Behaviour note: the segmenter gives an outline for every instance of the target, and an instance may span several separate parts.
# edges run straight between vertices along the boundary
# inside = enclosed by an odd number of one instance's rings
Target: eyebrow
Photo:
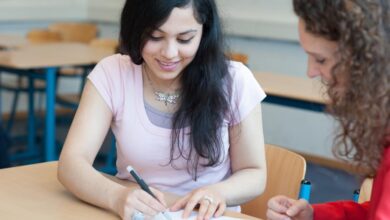
[[[306,53],[310,55],[315,56],[325,57],[325,55],[313,52],[306,51]]]
[[[195,33],[198,31],[195,29],[192,29],[179,33],[179,35],[185,35],[191,33]],[[155,30],[163,33],[166,33],[164,31],[160,29],[157,29]]]

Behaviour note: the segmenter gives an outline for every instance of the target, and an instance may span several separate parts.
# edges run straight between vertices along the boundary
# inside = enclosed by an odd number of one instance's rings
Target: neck
[[[147,80],[148,80],[153,90],[154,90],[166,93],[177,93],[180,89],[179,83],[180,79],[180,75],[179,75],[173,79],[169,80],[166,80],[160,79],[149,69],[147,65],[143,64],[142,69],[143,67],[143,73],[146,79]]]

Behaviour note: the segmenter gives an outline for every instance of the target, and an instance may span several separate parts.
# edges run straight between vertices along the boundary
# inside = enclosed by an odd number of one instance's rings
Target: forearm
[[[89,162],[85,160],[76,158],[66,154],[61,156],[58,168],[58,179],[67,189],[79,198],[89,203],[112,211],[118,214],[120,208],[119,205],[121,193],[126,189],[126,187],[109,179],[93,168]],[[135,187],[135,185],[131,185],[129,187]]]
[[[255,168],[247,168],[235,172],[227,179],[223,181],[216,184],[209,186],[219,192],[219,194],[224,196],[226,200],[226,204],[229,206],[233,206],[240,205],[250,200],[264,192],[265,187],[266,179],[265,169]]]

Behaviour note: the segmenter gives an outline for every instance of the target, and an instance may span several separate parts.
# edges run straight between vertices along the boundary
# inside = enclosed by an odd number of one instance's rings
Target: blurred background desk
[[[86,203],[76,198],[61,185],[57,179],[57,162],[51,162],[17,167],[0,170],[0,219],[17,219],[40,220],[48,219],[53,220],[89,219],[98,220],[119,220],[119,217],[108,211]],[[246,219],[259,220],[259,219],[238,213],[230,212],[226,216],[236,217],[242,219]],[[112,176],[106,176],[125,185],[129,181],[122,181]]]
[[[113,51],[108,49],[92,47],[86,44],[78,43],[67,43],[64,42],[60,43],[41,44],[33,45],[27,45],[14,50],[0,51],[0,70],[1,74],[19,74],[28,76],[30,80],[30,87],[33,87],[33,81],[35,78],[44,79],[46,82],[46,105],[45,128],[44,137],[45,135],[44,154],[45,161],[55,160],[57,156],[55,150],[55,110],[56,76],[58,68],[67,66],[88,67],[93,65],[106,56],[113,54]],[[34,97],[29,97],[29,112],[28,145],[30,150],[34,148],[35,126],[34,117],[32,117],[34,109],[31,103]],[[45,70],[41,73],[36,70]]]
[[[254,73],[255,77],[258,82],[262,87],[266,93],[267,97],[264,101],[269,103],[281,105],[314,111],[323,112],[325,106],[326,100],[326,96],[322,90],[322,86],[320,81],[306,78],[285,75],[269,73],[259,72]]]
[[[0,34],[0,49],[9,49],[18,48],[27,45],[28,43],[27,39],[23,36],[17,35],[12,35]]]

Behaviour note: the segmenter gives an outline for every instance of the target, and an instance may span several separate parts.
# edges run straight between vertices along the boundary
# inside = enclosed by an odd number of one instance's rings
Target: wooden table
[[[27,39],[23,36],[19,35],[3,34],[1,34],[0,37],[0,49],[13,49],[17,48],[22,47],[28,44],[28,43]]]
[[[325,91],[320,81],[314,79],[310,79],[285,75],[280,74],[257,72],[253,74],[258,82],[263,88],[267,95],[265,102],[293,107],[320,112],[323,112],[327,100],[326,96]]]
[[[27,219],[30,220],[80,220],[84,219],[99,220],[119,220],[120,218],[114,214],[106,210],[88,204],[78,199],[65,189],[57,180],[57,162],[43,163],[0,170],[0,219],[13,220]],[[259,220],[259,219],[238,213],[229,212],[226,216],[236,217],[242,219],[246,219]]]
[[[46,103],[45,136],[45,160],[50,161],[55,160],[57,156],[55,152],[55,103],[56,81],[56,75],[58,67],[71,66],[76,66],[85,67],[92,66],[100,60],[105,57],[112,54],[112,51],[107,49],[92,47],[88,45],[79,43],[52,43],[48,44],[27,45],[17,49],[13,50],[0,51],[0,72],[23,75],[30,77],[30,87],[34,86],[32,82],[34,78],[38,78],[46,80]],[[35,127],[29,123],[29,148],[34,145]],[[29,115],[33,115],[34,110],[29,103]],[[44,73],[37,73],[36,69],[45,69]],[[32,94],[29,98],[29,102],[33,102]],[[34,118],[29,117],[29,122]]]

